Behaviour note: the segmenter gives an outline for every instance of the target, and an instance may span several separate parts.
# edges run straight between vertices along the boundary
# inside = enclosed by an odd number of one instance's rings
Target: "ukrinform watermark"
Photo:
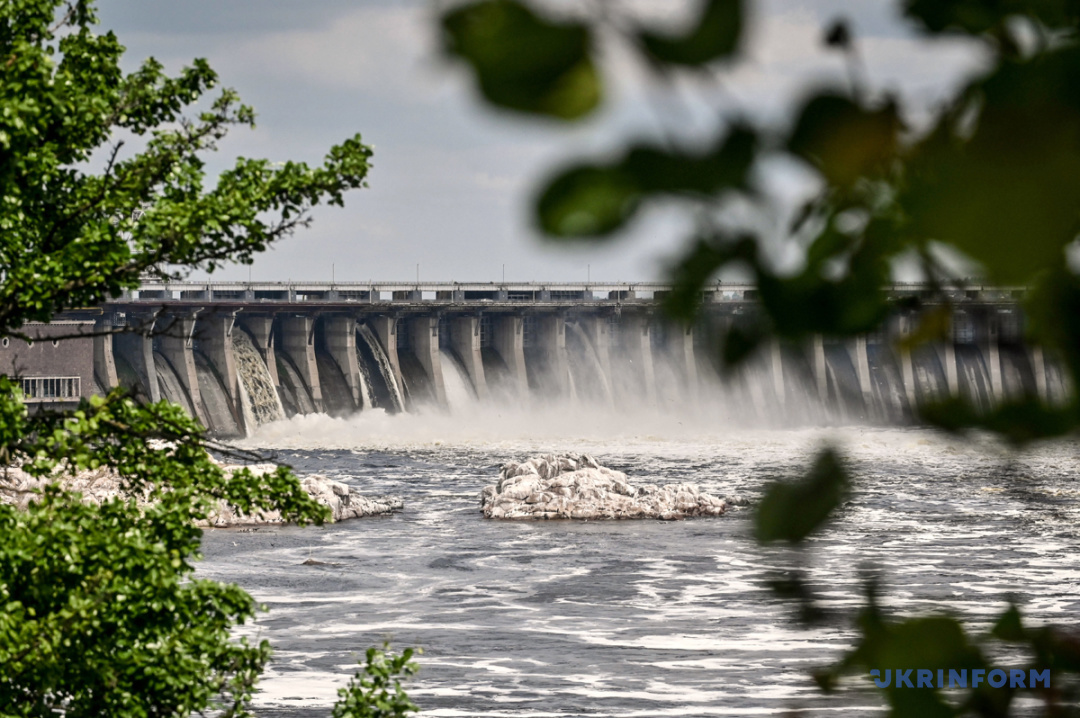
[[[1045,669],[1041,671],[1016,669],[996,669],[948,670],[947,681],[944,669],[937,669],[935,682],[935,671],[927,669],[885,669],[883,678],[879,669],[875,669],[870,672],[876,686],[880,688],[889,688],[895,679],[895,688],[968,688],[970,679],[970,688],[976,688],[985,683],[994,688],[1001,688],[1007,684],[1011,688],[1034,688],[1039,686],[1048,688],[1050,683],[1050,669]]]

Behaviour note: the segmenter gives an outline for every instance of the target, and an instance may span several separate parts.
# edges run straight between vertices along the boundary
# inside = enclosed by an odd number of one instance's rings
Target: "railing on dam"
[[[410,282],[370,280],[366,282],[203,282],[187,281],[169,282],[145,281],[139,289],[123,294],[115,303],[144,303],[283,304],[378,304],[477,305],[496,304],[515,305],[538,304],[617,304],[652,303],[660,300],[673,289],[670,284],[655,282]],[[895,283],[882,288],[885,293],[897,298],[911,297],[923,299],[946,297],[953,302],[1003,303],[1014,302],[1024,293],[1023,287],[1004,287],[974,283],[943,292],[923,283]],[[716,282],[703,289],[704,303],[740,303],[757,301],[757,290],[753,284]]]

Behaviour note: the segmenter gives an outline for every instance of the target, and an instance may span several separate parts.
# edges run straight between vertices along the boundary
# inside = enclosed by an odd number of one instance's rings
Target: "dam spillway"
[[[896,311],[877,333],[846,340],[815,336],[802,343],[767,342],[734,376],[722,382],[716,369],[716,336],[759,310],[753,285],[716,284],[703,293],[701,317],[692,327],[671,323],[659,309],[668,285],[643,283],[520,284],[414,283],[149,283],[99,307],[65,314],[64,321],[93,329],[93,337],[55,348],[56,357],[22,356],[24,377],[65,376],[63,362],[82,367],[81,396],[123,385],[147,400],[171,399],[220,437],[250,434],[263,424],[299,414],[324,413],[340,417],[362,411],[412,412],[428,405],[456,411],[467,405],[568,401],[620,410],[642,407],[669,409],[707,403],[726,406],[732,419],[787,423],[910,423],[917,407],[948,396],[960,396],[985,410],[1009,398],[1031,395],[1055,403],[1070,392],[1058,364],[1039,348],[1024,344],[1024,319],[1018,303],[1023,290],[971,285],[950,295],[952,340],[905,350],[898,340],[914,330],[921,310],[903,309],[902,299],[924,299],[930,292],[920,285],[893,285],[882,290],[898,301]],[[44,337],[54,325],[39,325]]]

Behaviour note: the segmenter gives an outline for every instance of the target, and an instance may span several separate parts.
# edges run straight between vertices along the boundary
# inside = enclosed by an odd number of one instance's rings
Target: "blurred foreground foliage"
[[[1080,279],[1067,261],[1080,227],[1080,5],[1074,0],[905,0],[898,3],[903,22],[927,43],[964,37],[986,60],[926,121],[909,127],[898,97],[865,86],[856,36],[842,16],[822,30],[822,46],[845,57],[850,71],[846,80],[807,86],[787,126],[757,122],[734,107],[717,121],[710,140],[684,140],[675,127],[661,139],[626,138],[617,152],[568,162],[540,184],[534,205],[535,223],[553,242],[610,242],[647,207],[667,202],[694,218],[688,250],[670,271],[675,286],[665,305],[671,317],[694,322],[705,292],[719,271],[738,266],[756,285],[761,308],[751,323],[729,331],[717,349],[726,366],[737,366],[770,337],[801,342],[815,333],[841,337],[872,332],[894,311],[883,289],[898,258],[916,262],[930,291],[907,307],[924,310],[906,346],[947,339],[950,292],[966,285],[942,247],[978,263],[990,283],[1022,290],[1028,340],[1059,358],[1073,387],[1080,386]],[[698,0],[689,20],[676,29],[635,14],[633,3],[586,3],[576,7],[538,0],[473,0],[454,4],[442,17],[443,46],[448,55],[468,67],[487,102],[516,113],[563,121],[587,119],[602,105],[607,44],[618,43],[658,85],[680,88],[716,87],[744,59],[747,19],[760,7],[749,0]],[[822,674],[822,685],[831,690],[839,673],[853,667],[961,667],[987,664],[954,617],[929,617],[890,623],[872,600],[858,622],[861,643],[835,670]],[[840,457],[830,449],[819,457],[807,477],[770,488],[757,512],[757,538],[800,545],[836,512],[851,483]],[[951,399],[925,409],[921,419],[953,432],[985,430],[1014,445],[1075,432],[1080,421],[1076,392],[1064,403],[1051,405],[1035,396],[1007,400],[985,411]],[[1017,609],[1010,609],[995,630],[996,639],[1025,646],[1034,666],[1050,668],[1053,688],[1041,692],[1048,716],[1075,712],[1064,674],[1080,670],[1077,638],[1057,629],[1023,630]],[[885,692],[896,716],[1008,715],[1014,693],[986,687],[955,702],[933,688]],[[772,209],[757,170],[776,159],[797,164],[817,177],[816,195],[793,213],[782,236],[762,230]],[[820,615],[798,574],[773,582],[778,593],[800,601],[808,621]],[[805,260],[795,272],[776,270],[768,247],[787,243],[801,248]]]
[[[276,509],[295,523],[322,523],[328,515],[286,467],[262,476],[245,469],[226,473],[207,453],[215,444],[177,405],[140,405],[120,391],[81,402],[76,410],[29,413],[20,398],[20,381],[4,373],[0,378],[0,483],[8,494],[35,493],[26,512],[0,503],[0,716],[130,717],[247,714],[252,691],[271,653],[268,643],[231,639],[231,630],[255,616],[258,604],[241,588],[193,577],[202,532],[193,525],[224,500],[245,512]],[[129,74],[119,68],[124,49],[112,32],[96,33],[94,4],[86,0],[11,0],[0,7],[0,337],[31,341],[25,323],[47,321],[62,310],[93,305],[139,285],[144,273],[176,276],[195,269],[212,270],[227,261],[249,262],[254,254],[308,222],[310,209],[319,203],[342,204],[344,192],[364,186],[371,154],[358,135],[331,149],[322,165],[240,158],[207,187],[204,160],[232,127],[253,125],[254,113],[228,88],[209,96],[219,79],[203,59],[171,78],[153,58]],[[408,660],[369,652],[366,669],[380,688],[372,693],[351,690],[334,716],[403,715],[398,679],[415,669]],[[96,506],[56,485],[40,492],[21,488],[18,473],[41,477],[107,468],[121,479],[126,494]],[[392,712],[369,710],[368,699],[396,706]]]

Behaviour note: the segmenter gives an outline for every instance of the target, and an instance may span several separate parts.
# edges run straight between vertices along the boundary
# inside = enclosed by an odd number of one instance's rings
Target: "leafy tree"
[[[1060,358],[1073,387],[1080,386],[1080,277],[1066,261],[1080,229],[1080,4],[1073,0],[897,0],[903,15],[923,37],[960,36],[974,40],[990,58],[986,68],[953,95],[918,132],[906,127],[896,99],[856,83],[808,87],[788,130],[755,123],[745,117],[722,117],[711,141],[694,144],[628,140],[616,155],[574,161],[541,184],[534,204],[535,222],[554,242],[610,242],[646,206],[675,199],[696,219],[690,248],[670,274],[675,286],[665,305],[674,318],[694,320],[707,282],[726,266],[741,266],[756,282],[761,312],[720,339],[717,349],[726,367],[740,364],[767,338],[800,341],[813,334],[850,336],[872,331],[895,309],[880,288],[889,280],[892,263],[901,255],[918,257],[930,293],[906,308],[919,309],[919,301],[949,307],[949,289],[964,286],[936,248],[947,246],[980,263],[991,281],[1024,288],[1029,338]],[[613,3],[587,5],[578,12],[536,0],[473,0],[450,7],[440,18],[444,49],[471,70],[486,101],[512,112],[569,121],[586,117],[601,105],[604,93],[602,41],[620,42],[663,82],[691,75],[701,87],[741,59],[749,0],[700,0],[697,13],[680,33],[658,30]],[[987,666],[988,660],[955,619],[938,617],[891,621],[878,606],[869,584],[867,607],[856,620],[862,639],[845,661],[818,677],[828,691],[842,672],[855,668]],[[756,166],[781,155],[816,173],[821,189],[797,214],[784,241],[805,249],[805,266],[794,274],[780,274],[767,262],[761,221],[736,222],[726,210],[735,201],[751,208],[762,189],[751,180]],[[807,477],[770,488],[756,513],[758,539],[799,544],[836,511],[850,484],[840,456],[831,450],[819,457]],[[984,412],[955,400],[924,408],[922,419],[952,431],[989,430],[1013,445],[1074,432],[1080,424],[1080,399],[1075,393],[1063,404],[1048,405],[1035,396],[1012,399]],[[994,638],[1026,647],[1034,668],[1050,668],[1053,688],[1040,691],[1048,714],[1061,715],[1075,694],[1064,674],[1080,670],[1080,644],[1060,628],[1027,629],[1014,607],[1001,617]],[[894,715],[1008,714],[1016,689],[982,686],[951,703],[935,689],[885,691]],[[857,67],[856,40],[842,18],[822,31],[822,41]],[[806,620],[822,615],[796,572],[773,583],[779,594],[798,600]],[[926,309],[910,343],[945,339],[947,312]]]
[[[411,701],[400,686],[399,677],[406,678],[417,672],[417,665],[411,661],[413,650],[408,648],[399,655],[391,653],[387,644],[382,650],[372,647],[367,650],[364,665],[345,688],[339,689],[338,693],[341,699],[334,709],[332,718],[405,718],[408,714],[420,710]]]
[[[223,499],[245,512],[274,508],[296,523],[321,522],[328,516],[285,467],[266,475],[226,473],[209,458],[206,432],[178,407],[163,403],[143,407],[119,391],[81,403],[74,412],[29,414],[20,399],[18,382],[0,375],[0,460],[8,490],[18,490],[7,467],[16,466],[35,477],[107,467],[120,476],[128,495],[96,506],[56,486],[43,491],[25,512],[0,504],[0,714],[7,716],[180,716],[210,711],[223,716],[245,715],[255,683],[270,654],[269,645],[230,640],[230,629],[254,616],[259,607],[241,588],[193,578],[201,532],[193,525]],[[357,135],[332,148],[320,166],[242,158],[208,185],[203,160],[232,127],[253,125],[254,113],[228,88],[209,96],[219,79],[203,59],[171,78],[153,58],[130,74],[119,69],[123,47],[112,33],[96,33],[94,4],[89,0],[9,0],[0,9],[0,337],[23,336],[25,322],[48,321],[62,310],[95,304],[139,285],[142,274],[212,270],[226,261],[250,262],[253,255],[308,222],[311,208],[320,203],[342,205],[344,192],[364,186],[371,153]],[[351,700],[337,715],[365,715],[363,697]],[[392,663],[402,673],[409,659]],[[397,680],[382,670],[380,680]]]

